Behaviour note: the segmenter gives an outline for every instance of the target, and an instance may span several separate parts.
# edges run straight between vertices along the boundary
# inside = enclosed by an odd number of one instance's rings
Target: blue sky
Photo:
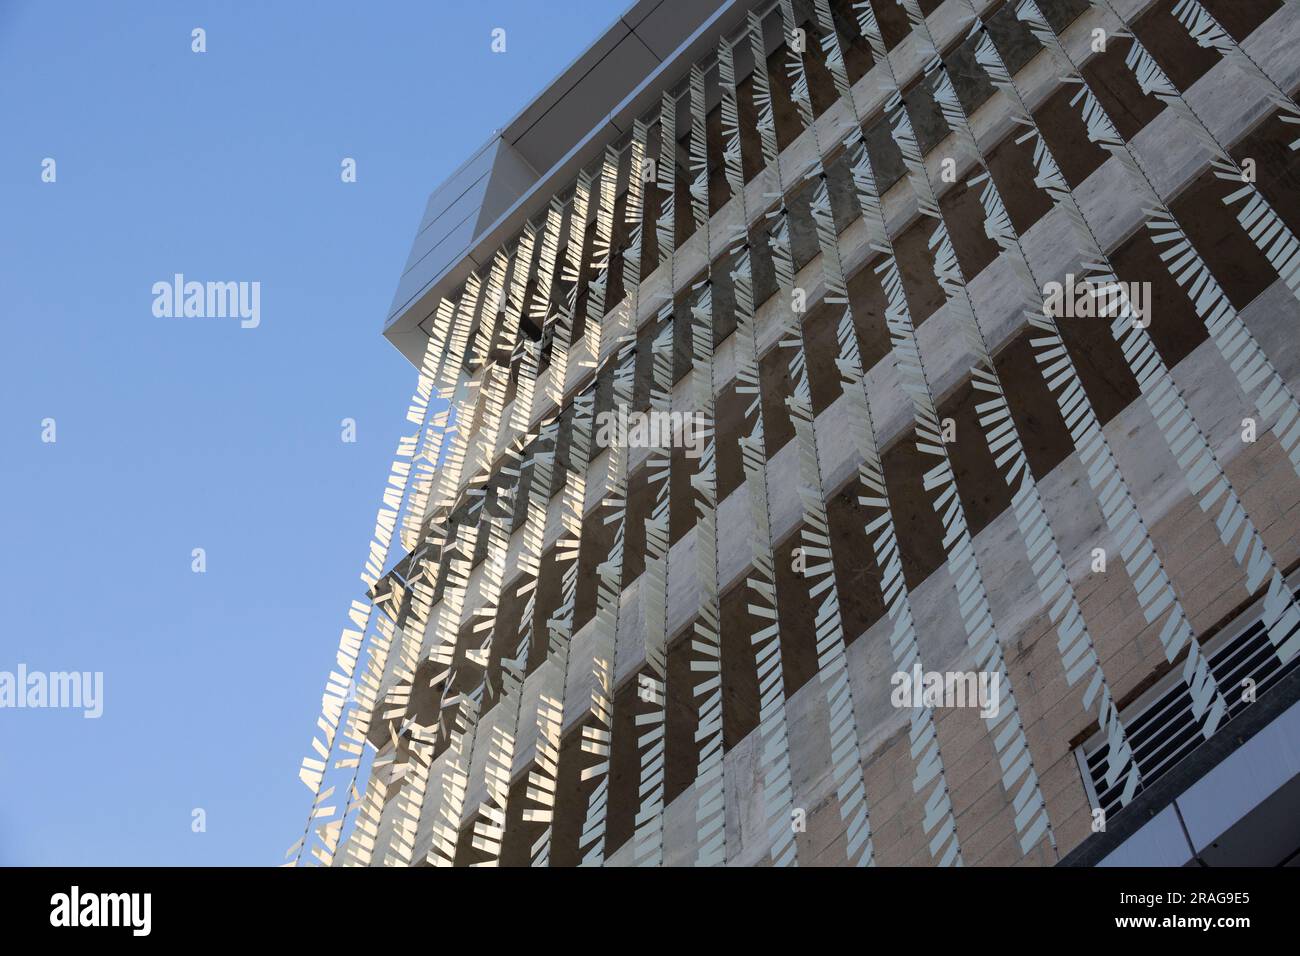
[[[494,0],[487,2],[70,3],[0,0],[0,77],[5,119],[0,164],[0,291],[4,336],[0,357],[0,564],[5,622],[0,629],[0,671],[103,671],[103,716],[94,721],[73,710],[0,708],[0,864],[275,864],[301,831],[310,795],[296,778],[361,563],[416,372],[379,334],[428,193],[601,33],[626,6],[624,0]],[[261,282],[261,326],[244,330],[236,319],[155,318],[151,286],[179,272],[192,279]],[[342,158],[356,158],[357,183],[340,182]],[[507,53],[490,52],[492,28],[507,30]],[[357,420],[357,443],[340,441],[343,418]],[[206,29],[207,53],[190,51],[194,27]],[[206,573],[191,571],[192,549],[206,551]],[[56,182],[41,182],[45,158],[56,160]],[[42,442],[42,421],[51,417],[57,441]],[[206,832],[191,832],[196,807],[206,814]]]

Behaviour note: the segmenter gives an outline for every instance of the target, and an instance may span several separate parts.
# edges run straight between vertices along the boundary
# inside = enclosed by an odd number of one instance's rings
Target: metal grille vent
[[[1191,696],[1175,671],[1166,677],[1157,688],[1122,714],[1141,777],[1136,793],[1143,791],[1196,749],[1203,740],[1191,711]],[[1206,655],[1214,675],[1227,700],[1228,712],[1220,726],[1249,706],[1242,693],[1245,679],[1253,680],[1257,699],[1300,663],[1300,654],[1284,665],[1280,662],[1261,619],[1262,607],[1258,605],[1244,613],[1232,630],[1236,631]],[[1093,807],[1103,809],[1108,818],[1121,808],[1122,778],[1112,788],[1106,785],[1105,772],[1109,746],[1101,734],[1076,751]]]

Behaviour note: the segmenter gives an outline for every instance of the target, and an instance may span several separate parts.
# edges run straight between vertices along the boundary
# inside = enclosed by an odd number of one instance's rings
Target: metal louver
[[[1191,709],[1191,698],[1187,685],[1178,680],[1177,668],[1121,713],[1141,778],[1136,793],[1141,793],[1196,750],[1204,740]],[[1243,681],[1253,680],[1256,700],[1300,663],[1300,655],[1283,664],[1278,657],[1263,618],[1264,603],[1261,599],[1245,611],[1206,648],[1206,656],[1215,679],[1224,690],[1227,709],[1223,725],[1252,705],[1245,700]],[[1108,754],[1107,739],[1100,732],[1075,751],[1092,807],[1103,809],[1108,818],[1120,809],[1121,780],[1108,787],[1105,780]],[[1287,585],[1296,592],[1300,572],[1291,575]]]

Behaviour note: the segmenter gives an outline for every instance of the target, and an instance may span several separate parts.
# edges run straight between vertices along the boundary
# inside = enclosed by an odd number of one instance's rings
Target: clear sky
[[[79,710],[0,708],[0,864],[275,864],[301,832],[310,794],[296,778],[366,548],[416,372],[379,334],[428,194],[622,13],[629,0],[491,0],[487,2],[49,2],[0,0],[0,315],[0,490],[1,672],[103,672],[103,714],[87,720]],[[197,280],[261,282],[260,326],[242,329],[237,318],[156,318],[152,285],[179,272]],[[490,52],[494,27],[506,29],[507,53]],[[343,158],[356,159],[357,183],[340,181]],[[357,442],[341,441],[343,418],[357,420]],[[206,53],[191,52],[193,28],[206,30]],[[195,547],[206,552],[206,572],[191,570]],[[55,182],[41,181],[45,159],[54,159]],[[193,832],[194,810],[204,810],[206,832]],[[43,441],[44,420],[54,419],[54,443]]]

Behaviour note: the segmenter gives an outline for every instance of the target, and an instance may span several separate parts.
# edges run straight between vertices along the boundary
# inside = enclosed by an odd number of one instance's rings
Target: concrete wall
[[[1070,749],[1092,720],[1064,679],[1010,513],[1001,513],[976,535],[977,551],[1061,854],[1087,837],[1088,806]],[[1183,478],[1141,402],[1133,402],[1107,423],[1106,433],[1197,633],[1214,627],[1246,599],[1242,576],[1210,523],[1187,495]],[[1131,587],[1118,560],[1104,576],[1088,574],[1086,558],[1094,545],[1114,550],[1073,455],[1040,478],[1041,489],[1112,689],[1121,700],[1137,692],[1165,667],[1159,641],[1142,623]],[[1300,557],[1300,483],[1270,435],[1249,446],[1239,440],[1239,423],[1251,408],[1211,343],[1202,342],[1176,366],[1175,377],[1266,541],[1284,567]],[[893,669],[882,621],[851,642],[849,653],[877,857],[880,863],[927,863],[906,738],[906,714],[889,706],[887,676]],[[1054,863],[1046,853],[1022,859],[984,725],[972,712],[943,711],[938,728],[966,863]],[[809,830],[798,838],[801,864],[843,862],[842,832],[828,774],[825,702],[819,683],[810,680],[788,698],[797,804],[809,810]],[[939,567],[913,590],[922,655],[929,669],[964,669],[969,663],[946,568]],[[1224,63],[1193,84],[1186,97],[1227,143],[1239,140],[1270,112],[1262,94]],[[754,813],[759,793],[755,733],[734,743],[727,754],[728,854],[734,863],[756,862],[766,850]],[[1173,198],[1201,175],[1206,160],[1166,110],[1144,127],[1134,142],[1163,196]],[[1075,191],[1106,248],[1117,249],[1141,226],[1140,211],[1117,163],[1109,160]],[[1289,347],[1300,310],[1288,291],[1274,283],[1241,314],[1293,389],[1300,378],[1300,365]],[[991,344],[1011,344],[1024,329],[1005,259],[997,256],[970,283],[971,296]],[[936,395],[952,395],[961,387],[969,369],[952,316],[942,307],[917,329]],[[911,428],[911,407],[899,390],[891,361],[881,361],[869,372],[868,385],[882,447],[905,440]],[[1295,88],[1300,66],[1287,53],[1300,38],[1300,15],[1287,6],[1249,38],[1248,51]],[[827,493],[852,480],[857,465],[853,449],[834,439],[846,429],[847,403],[838,397],[816,419]],[[694,533],[688,529],[673,545],[670,561],[670,632],[681,634],[696,616]],[[748,556],[745,490],[738,489],[719,508],[721,580],[730,583],[743,579]],[[1074,265],[1074,250],[1061,215],[1048,213],[1025,236],[1036,271],[1058,277]],[[625,681],[642,662],[639,581],[632,581],[623,594],[617,676]],[[574,640],[566,698],[566,726],[572,726],[586,710],[594,639],[589,625]],[[667,808],[669,863],[693,859],[694,793],[688,786]],[[544,663],[526,681],[516,774],[528,767],[537,697],[544,687],[557,692],[558,676]],[[981,143],[992,147],[1009,127],[1005,107],[996,96],[973,117]],[[1016,77],[1041,105],[1058,89],[1053,72],[1040,55]],[[481,796],[485,743],[498,716],[489,712],[480,727],[465,815],[471,819]],[[773,495],[773,536],[786,537],[797,528],[801,511],[793,495]],[[884,197],[891,230],[902,232],[916,215],[905,185]],[[786,444],[768,463],[772,488],[794,487],[795,448]],[[862,222],[854,221],[841,234],[848,269],[857,270],[866,260]],[[769,302],[760,312],[760,338],[766,350],[776,341],[777,305]],[[821,298],[820,261],[812,260],[798,276],[813,301]],[[1080,55],[1092,25],[1087,15],[1071,27],[1066,39]],[[604,458],[589,472],[588,509],[600,503]],[[932,29],[958,29],[952,1],[932,14]],[[730,338],[719,349],[717,375],[727,381],[735,366]],[[811,144],[800,139],[787,148],[792,168],[812,159]],[[679,252],[679,262],[707,264],[694,237]],[[660,269],[641,289],[644,304],[666,280]],[[720,230],[740,205],[732,201],[714,216]],[[674,407],[688,408],[685,378],[674,389]],[[546,541],[555,541],[558,515],[553,503]],[[749,184],[757,194],[750,211],[761,207],[761,175]],[[927,159],[936,168],[945,148],[941,143]],[[481,566],[472,577],[470,595],[478,594]],[[834,128],[833,106],[819,120]],[[437,794],[439,762],[429,783]],[[906,40],[894,53],[906,63]]]

